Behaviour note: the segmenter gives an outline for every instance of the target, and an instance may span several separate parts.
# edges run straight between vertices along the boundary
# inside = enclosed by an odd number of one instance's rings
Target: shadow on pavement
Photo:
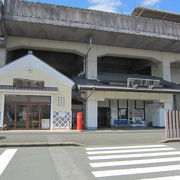
[[[0,140],[2,140],[6,138],[5,136],[0,136]]]

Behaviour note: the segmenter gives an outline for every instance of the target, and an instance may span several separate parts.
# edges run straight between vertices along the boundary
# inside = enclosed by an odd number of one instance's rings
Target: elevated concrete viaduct
[[[179,52],[180,42],[179,44],[180,36],[180,25],[177,23],[145,18],[122,15],[118,14],[95,11],[84,9],[59,6],[38,3],[15,0],[5,0],[3,19],[8,36],[29,37],[34,38],[51,39],[65,41],[71,41],[85,43],[89,43],[89,36],[93,36],[93,44],[116,46],[151,50],[169,52]]]

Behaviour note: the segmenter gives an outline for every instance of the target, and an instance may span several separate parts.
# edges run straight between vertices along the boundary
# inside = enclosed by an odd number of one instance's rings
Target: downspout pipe
[[[78,78],[83,77],[85,75],[86,71],[86,60],[90,51],[92,48],[92,38],[90,35],[89,44],[88,50],[83,60],[83,71],[78,74]]]

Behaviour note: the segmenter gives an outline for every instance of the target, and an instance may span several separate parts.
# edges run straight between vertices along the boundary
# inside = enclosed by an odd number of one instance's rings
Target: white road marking
[[[129,158],[143,157],[147,157],[160,156],[175,155],[180,155],[180,151],[174,151],[170,152],[164,152],[154,153],[150,153],[134,154],[113,155],[97,156],[91,156],[87,158],[90,160],[101,160],[114,159]]]
[[[144,179],[140,179],[143,180],[180,180],[180,176],[170,176],[166,177],[162,177],[156,178]]]
[[[175,150],[175,148],[174,148],[168,147],[170,148],[157,148],[143,149],[124,150],[119,150],[105,151],[97,151],[85,152],[90,155],[101,154],[110,154],[125,153],[130,153],[135,152],[133,153],[138,152],[149,152],[164,151]]]
[[[167,145],[147,145],[145,146],[130,146],[116,147],[105,147],[91,148],[84,148],[88,151],[101,150],[109,150],[124,149],[133,149],[144,148],[148,148],[163,147],[167,147]]]
[[[113,170],[97,171],[93,171],[92,174],[96,177],[101,177],[118,176],[130,175],[139,174],[151,173],[160,172],[164,172],[175,171],[180,170],[180,165],[170,165],[168,166],[160,166],[154,167],[138,168],[129,169],[117,170]]]
[[[153,159],[139,160],[123,161],[106,162],[92,163],[90,163],[90,166],[94,168],[101,167],[105,167],[120,166],[136,165],[145,164],[159,163],[168,162],[176,162],[180,161],[180,157],[174,157],[170,158],[163,158]]]
[[[17,150],[18,149],[9,149],[5,151],[0,155],[0,177],[1,175],[9,163],[13,157]]]

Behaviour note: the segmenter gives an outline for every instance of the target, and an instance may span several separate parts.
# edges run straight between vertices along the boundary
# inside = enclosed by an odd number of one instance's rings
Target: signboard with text
[[[49,129],[50,127],[50,119],[42,119],[42,127],[40,128],[45,129]]]
[[[159,87],[160,80],[145,79],[133,78],[128,78],[127,83],[127,87],[134,87],[132,88],[137,87],[146,87],[150,88]]]
[[[130,113],[130,126],[133,127],[144,127],[145,126],[144,111],[143,109],[133,109],[135,110],[131,110]]]
[[[13,81],[13,86],[17,88],[29,87],[34,88],[43,88],[44,86],[44,81],[39,81],[26,79],[16,78],[14,78]]]

